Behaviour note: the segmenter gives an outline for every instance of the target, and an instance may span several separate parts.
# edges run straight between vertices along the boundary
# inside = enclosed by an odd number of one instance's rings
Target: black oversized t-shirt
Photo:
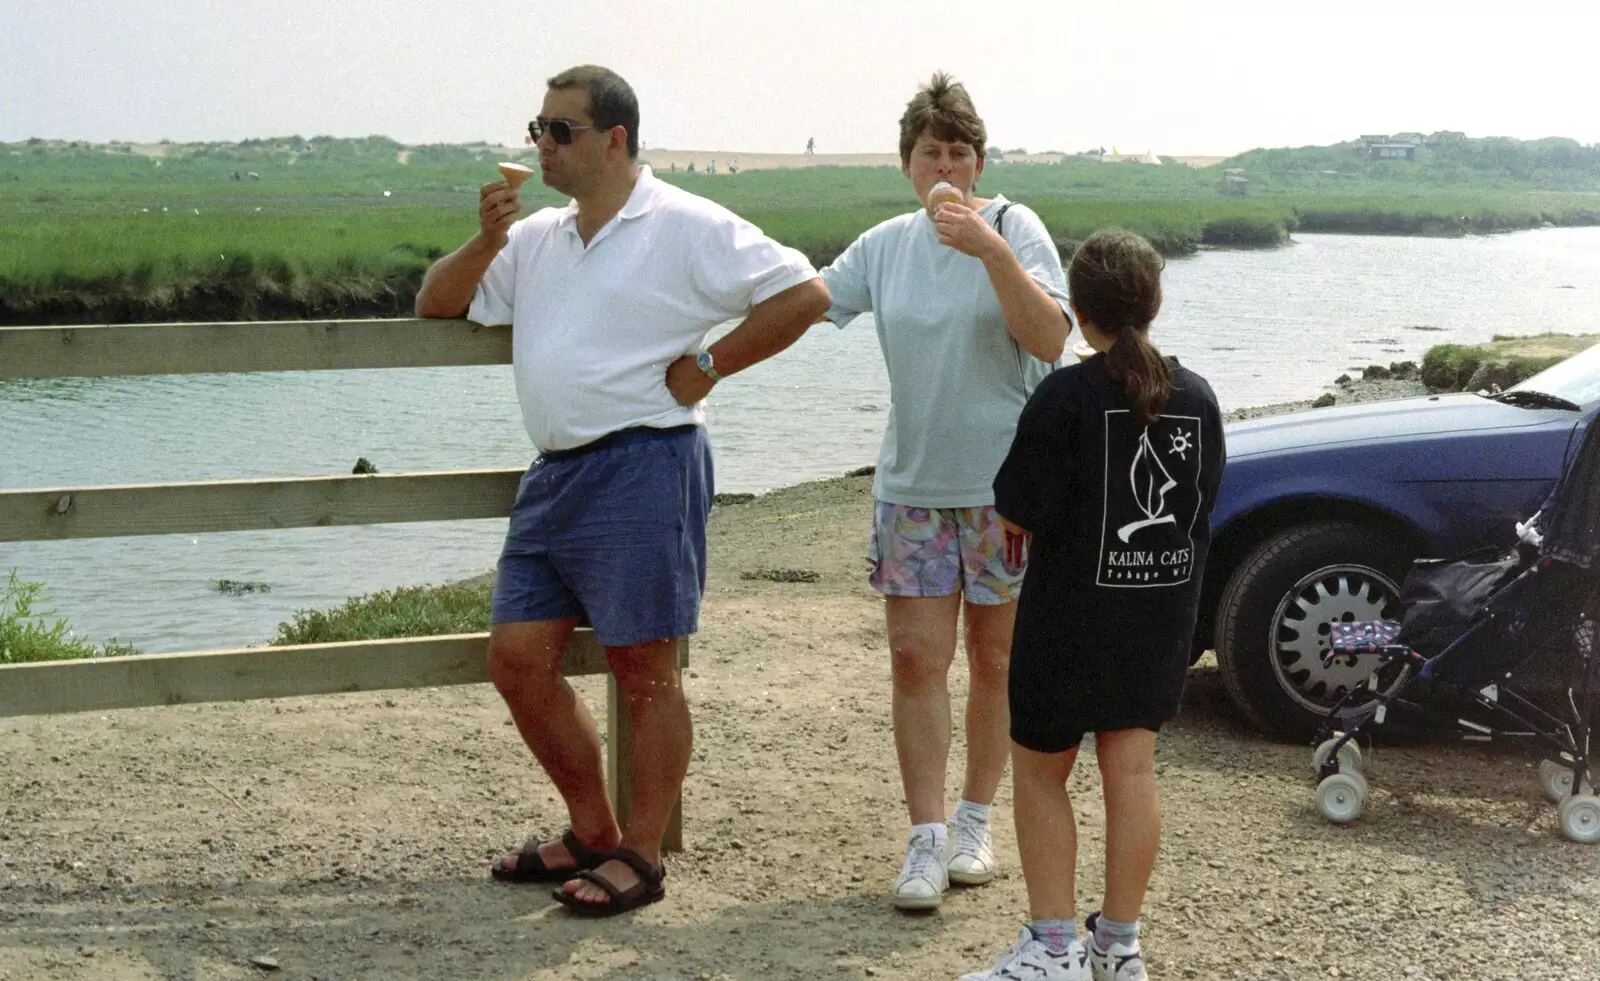
[[[1221,412],[1205,379],[1172,361],[1175,391],[1153,426],[1140,423],[1120,385],[1109,377],[1103,354],[1053,373],[1041,384],[1022,413],[1012,447],[995,480],[996,507],[1001,515],[1034,534],[1014,635],[1012,671],[1013,713],[1023,713],[1019,725],[1048,725],[1082,732],[1157,726],[1177,713],[1188,664],[1210,534],[1210,519],[1225,459]]]

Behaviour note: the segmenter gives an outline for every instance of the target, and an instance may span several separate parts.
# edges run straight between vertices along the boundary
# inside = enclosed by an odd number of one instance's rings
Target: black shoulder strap
[[[1014,338],[1008,333],[1016,353],[1020,379],[1025,399],[1031,398],[1032,392],[1027,383],[1026,355]],[[1000,206],[995,215],[993,224],[997,232],[1004,238],[1003,219],[1007,210],[1012,206],[1012,202],[1008,201]]]
[[[999,208],[994,217],[994,227],[998,233],[1004,236],[1003,225],[1003,219],[1006,212],[1013,203],[1008,201]]]

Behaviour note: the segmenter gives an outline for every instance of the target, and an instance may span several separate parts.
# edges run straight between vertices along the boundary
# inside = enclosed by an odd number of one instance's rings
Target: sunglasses
[[[574,124],[568,120],[559,118],[547,119],[540,117],[528,123],[528,132],[532,141],[537,143],[545,132],[549,132],[557,145],[566,146],[572,143],[574,133],[581,130],[606,129],[611,127],[600,127],[593,124]]]

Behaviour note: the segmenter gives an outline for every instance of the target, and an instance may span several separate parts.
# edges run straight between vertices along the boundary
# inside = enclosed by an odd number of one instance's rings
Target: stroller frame
[[[1543,555],[1492,597],[1471,625],[1438,654],[1428,658],[1405,644],[1382,642],[1396,625],[1374,623],[1372,640],[1342,645],[1332,642],[1323,660],[1376,654],[1379,665],[1402,664],[1401,678],[1386,691],[1380,689],[1377,670],[1349,692],[1329,711],[1318,733],[1314,761],[1318,781],[1317,802],[1325,818],[1340,824],[1356,819],[1364,807],[1367,790],[1358,738],[1389,722],[1391,714],[1428,723],[1431,734],[1453,731],[1462,741],[1512,743],[1546,751],[1539,773],[1547,798],[1558,805],[1563,833],[1570,839],[1586,843],[1600,842],[1600,802],[1591,788],[1590,726],[1600,695],[1600,660],[1596,658],[1596,622],[1600,617],[1600,582],[1590,581],[1573,613],[1542,618],[1517,607],[1514,598],[1539,587],[1560,563]],[[1572,646],[1564,674],[1565,719],[1503,685],[1540,652],[1557,643]],[[1507,628],[1517,649],[1514,665],[1473,686],[1440,673],[1467,644],[1482,643],[1481,635]],[[1429,695],[1449,692],[1508,726],[1486,725],[1429,705]],[[1519,616],[1531,622],[1507,624]]]

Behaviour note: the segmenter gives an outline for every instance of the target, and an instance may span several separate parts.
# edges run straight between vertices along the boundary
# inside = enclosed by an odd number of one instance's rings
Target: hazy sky
[[[1099,0],[1095,3],[1004,0],[680,0],[511,3],[380,0],[0,0],[0,138],[231,140],[274,135],[390,136],[403,142],[518,141],[551,73],[580,62],[604,63],[630,80],[642,101],[642,138],[649,147],[797,152],[812,135],[823,152],[890,152],[896,145],[896,118],[920,81],[941,68],[966,82],[996,144],[1040,151],[1116,146],[1123,151],[1222,155],[1255,147],[1334,142],[1368,132],[1462,130],[1473,136],[1564,136],[1600,143],[1600,78],[1594,66],[1600,7],[1594,0],[1533,0],[1521,3],[1342,0]]]

